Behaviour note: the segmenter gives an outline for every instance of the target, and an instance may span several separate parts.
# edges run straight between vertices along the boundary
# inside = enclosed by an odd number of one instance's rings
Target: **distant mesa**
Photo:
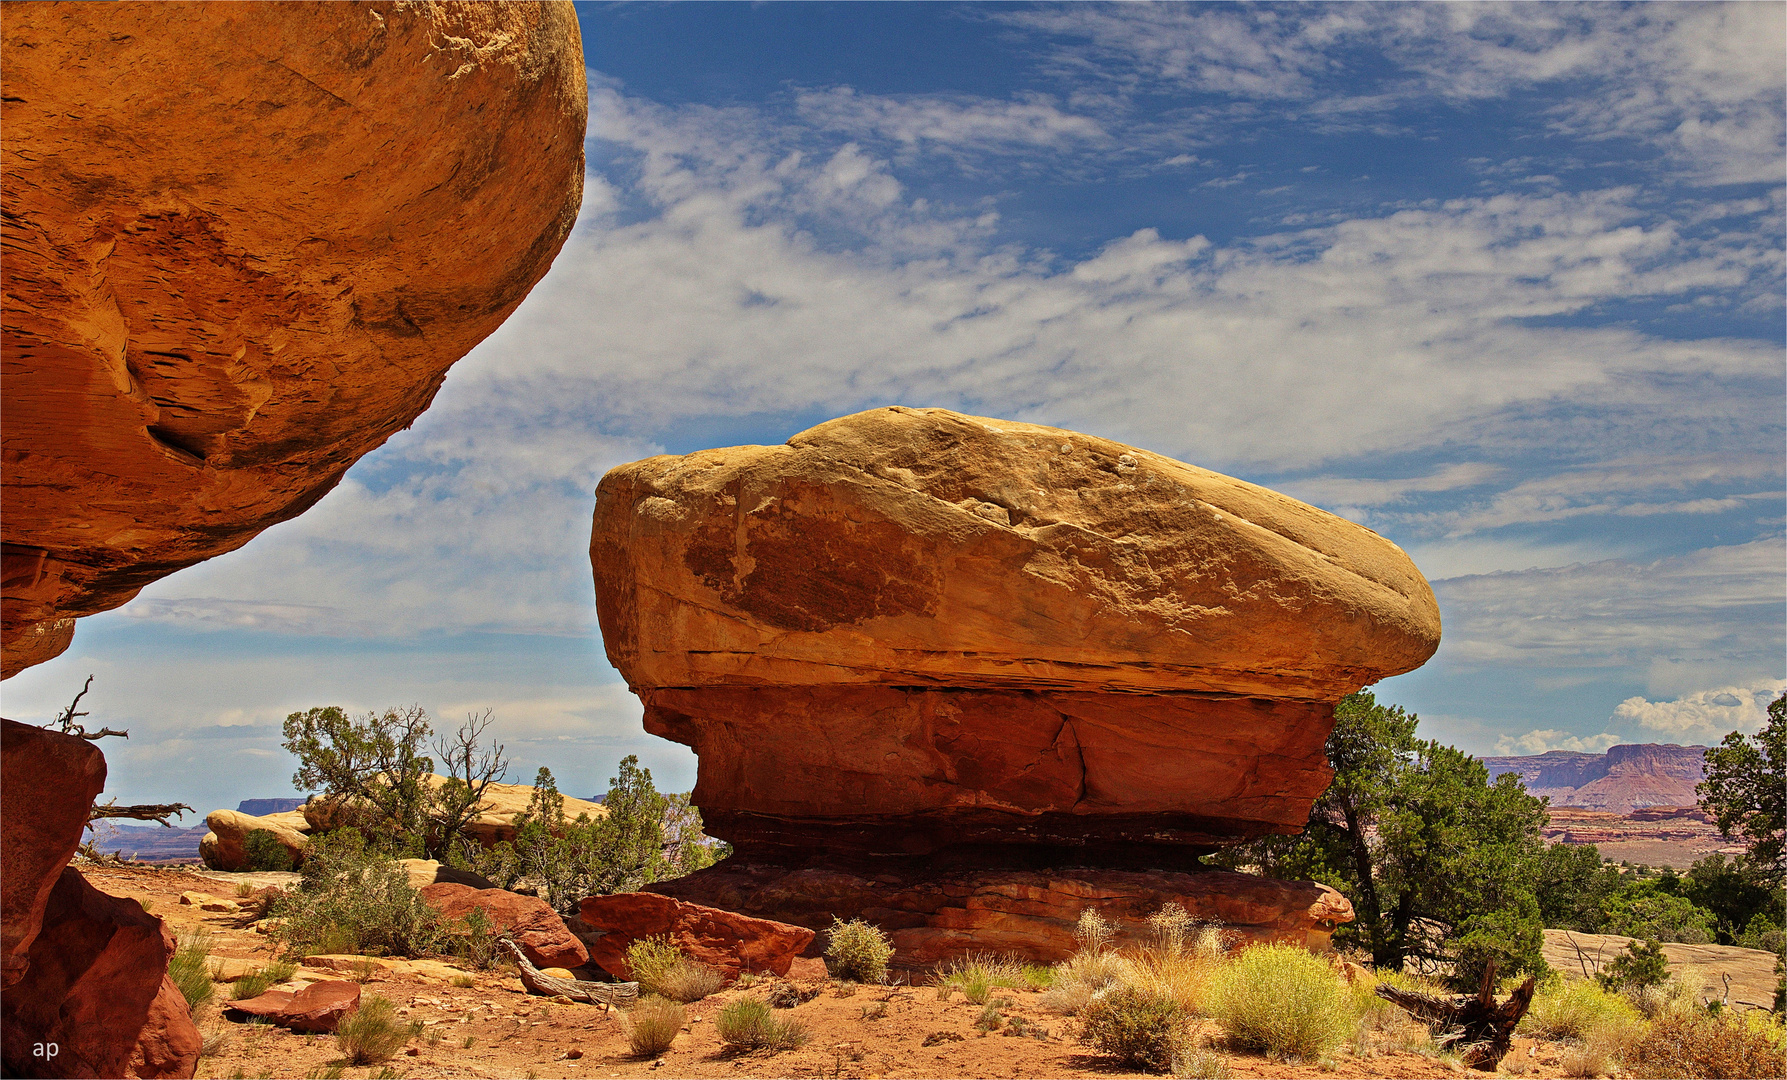
[[[580,208],[587,91],[577,23],[570,3],[356,4],[14,5],[5,12],[2,207],[8,231],[0,323],[0,443],[5,455],[0,642],[7,676],[65,650],[76,618],[123,605],[150,581],[230,550],[318,502],[357,459],[409,424],[428,406],[450,366],[502,323],[548,270]]]
[[[1698,803],[1697,785],[1705,779],[1704,756],[1709,747],[1668,744],[1630,744],[1611,747],[1601,755],[1556,750],[1533,757],[1481,757],[1492,778],[1510,772],[1519,774],[1530,795],[1549,797],[1553,807],[1578,807],[1627,816],[1644,807],[1688,807]]]
[[[254,816],[262,816],[270,814],[283,813],[301,808],[305,803],[305,798],[270,798],[242,800],[236,809],[239,813]]]
[[[1437,648],[1441,624],[1431,589],[1404,552],[1370,530],[1275,492],[1123,444],[1058,428],[897,406],[829,421],[774,447],[740,447],[649,459],[613,469],[598,486],[591,547],[599,618],[609,657],[644,703],[647,730],[693,747],[700,758],[694,798],[711,832],[739,850],[722,867],[651,888],[691,902],[729,907],[703,891],[736,894],[746,914],[798,923],[812,914],[752,908],[750,897],[776,895],[772,866],[793,872],[825,859],[911,883],[928,875],[1041,872],[1035,895],[1092,895],[1100,887],[1065,870],[1198,871],[1198,856],[1262,834],[1297,832],[1332,774],[1323,752],[1337,700],[1361,686],[1421,665]],[[1266,936],[1325,935],[1347,902],[1315,886],[1286,923],[1257,903],[1247,920]],[[942,928],[907,912],[904,955],[917,957]],[[1001,946],[1048,953],[1047,934],[1018,932]],[[1160,901],[1174,893],[1142,881],[1128,889]],[[857,904],[889,889],[855,889]]]

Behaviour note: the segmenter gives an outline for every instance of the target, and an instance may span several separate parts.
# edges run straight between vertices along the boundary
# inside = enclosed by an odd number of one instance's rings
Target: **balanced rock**
[[[536,966],[574,968],[589,963],[589,954],[582,942],[571,932],[553,909],[541,899],[494,888],[478,889],[466,885],[442,882],[420,889],[421,898],[448,919],[465,918],[475,909],[483,911],[494,931],[508,934]]]
[[[633,978],[626,960],[627,947],[636,940],[662,936],[689,958],[718,970],[729,982],[743,972],[767,972],[786,977],[792,962],[814,942],[814,930],[773,920],[740,914],[735,905],[732,910],[678,900],[648,891],[588,897],[579,903],[582,922],[605,931],[591,948],[592,961],[619,978]]]
[[[1332,775],[1323,750],[1339,697],[1426,661],[1439,643],[1439,609],[1426,582],[1400,548],[1367,529],[1278,493],[1129,446],[1064,430],[927,409],[885,408],[830,421],[774,447],[742,447],[647,459],[610,471],[597,490],[591,553],[601,627],[609,657],[644,703],[647,730],[694,747],[700,761],[694,797],[709,830],[752,858],[793,858],[819,850],[915,855],[965,845],[1078,849],[1080,858],[1169,846],[1191,855],[1268,833],[1296,833]]]
[[[0,437],[5,452],[1,640],[6,675],[66,649],[75,617],[121,606],[151,580],[243,545],[264,528],[302,513],[326,494],[357,459],[409,424],[430,402],[449,366],[497,327],[547,271],[580,207],[587,92],[577,21],[570,2],[382,4],[12,5],[0,39],[7,90],[0,114],[7,242],[0,344],[5,390]]]
[[[287,852],[294,866],[301,864],[308,850],[309,842],[305,833],[309,827],[302,814],[295,811],[258,817],[226,809],[217,809],[206,816],[205,823],[210,831],[200,841],[200,856],[209,868],[224,871],[238,871],[248,868],[246,845],[248,835],[256,830],[271,833]]]

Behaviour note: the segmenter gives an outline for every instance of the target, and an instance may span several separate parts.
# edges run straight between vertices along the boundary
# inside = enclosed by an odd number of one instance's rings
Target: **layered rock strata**
[[[598,487],[590,554],[607,655],[643,701],[646,729],[693,747],[700,759],[694,798],[710,831],[739,849],[725,864],[651,889],[680,899],[819,928],[833,915],[862,915],[895,933],[899,962],[918,963],[967,948],[1006,948],[1040,960],[1064,956],[1081,906],[1110,907],[1120,920],[1173,901],[1252,940],[1295,940],[1320,948],[1351,907],[1327,887],[1200,872],[1199,855],[1264,834],[1297,832],[1332,775],[1323,753],[1337,700],[1361,686],[1421,665],[1437,648],[1440,621],[1432,592],[1404,552],[1369,530],[1274,492],[1125,445],[1064,430],[927,409],[886,408],[830,421],[774,447],[740,447],[649,459],[612,470]]]
[[[820,849],[879,855],[921,854],[963,845],[1028,846],[1093,856],[1148,845],[1198,853],[1262,834],[1296,832],[1332,774],[1322,752],[1336,700],[1362,685],[1419,666],[1437,647],[1440,620],[1431,590],[1402,550],[1369,530],[1266,489],[1107,440],[1051,428],[926,409],[887,408],[830,421],[774,447],[740,447],[649,459],[612,470],[598,487],[591,553],[601,625],[609,657],[644,702],[646,729],[692,746],[701,758],[695,796],[710,830],[751,856],[790,857]]]
[[[1045,964],[1064,960],[1078,948],[1073,931],[1081,911],[1092,907],[1116,926],[1118,946],[1146,939],[1148,916],[1175,902],[1201,920],[1220,924],[1230,943],[1287,942],[1326,952],[1334,928],[1355,918],[1351,904],[1335,890],[1311,881],[1289,882],[1223,871],[1128,871],[1073,867],[947,871],[915,863],[853,868],[820,858],[811,865],[795,867],[730,859],[686,877],[645,886],[651,892],[821,931],[804,954],[817,957],[827,942],[823,932],[834,918],[867,918],[889,934],[898,966],[922,969],[971,951],[994,951]],[[584,901],[587,921],[591,903],[612,898]]]
[[[410,423],[430,402],[448,367],[502,322],[548,269],[580,207],[587,88],[577,24],[570,3],[382,3],[9,5],[0,37],[5,77],[0,197],[7,233],[0,342],[5,390],[0,436],[5,465],[0,638],[7,675],[66,649],[75,617],[120,606],[151,580],[232,549],[319,501],[355,460]]]

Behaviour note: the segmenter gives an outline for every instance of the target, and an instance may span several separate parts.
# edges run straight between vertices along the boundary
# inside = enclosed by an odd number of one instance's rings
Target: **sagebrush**
[[[1212,995],[1215,1013],[1235,1044],[1261,1050],[1271,1055],[1319,1059],[1343,1043],[1352,1032],[1353,1020],[1346,990],[1336,971],[1325,961],[1299,946],[1274,943],[1251,946],[1217,971]]]
[[[654,994],[643,996],[628,1014],[627,1032],[630,1047],[635,1056],[656,1058],[669,1049],[687,1021],[687,1014],[682,1005]]]
[[[886,976],[887,964],[894,951],[891,940],[880,930],[860,918],[845,922],[834,917],[825,954],[828,969],[834,977],[864,983],[880,983]]]

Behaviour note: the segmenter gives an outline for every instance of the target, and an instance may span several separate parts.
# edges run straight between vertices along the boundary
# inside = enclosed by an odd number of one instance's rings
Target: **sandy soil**
[[[818,995],[788,1012],[811,1034],[804,1048],[779,1053],[733,1054],[721,1046],[713,1020],[725,1003],[758,989],[730,989],[688,1007],[690,1022],[671,1050],[656,1060],[636,1058],[628,1050],[623,1016],[593,1005],[564,1004],[525,993],[516,977],[495,972],[472,973],[469,988],[452,985],[456,971],[438,963],[398,964],[365,977],[363,994],[387,997],[424,1030],[387,1065],[346,1067],[343,1076],[397,1075],[420,1078],[499,1077],[1111,1077],[1132,1075],[1075,1040],[1072,1021],[1044,1010],[1039,992],[995,990],[1007,1000],[1000,1031],[976,1030],[983,1007],[940,998],[932,986],[859,986],[813,979],[803,984]],[[101,890],[143,901],[177,931],[202,928],[213,936],[213,957],[263,962],[274,956],[270,940],[254,932],[246,915],[205,912],[179,903],[180,893],[194,890],[232,899],[238,879],[271,884],[270,876],[88,866],[81,869]],[[342,1062],[335,1039],[227,1021],[214,1001],[196,1014],[202,1031],[223,1034],[222,1047],[200,1062],[199,1077],[301,1077]],[[1423,1078],[1468,1075],[1445,1062],[1377,1040],[1364,1057],[1343,1051],[1327,1063],[1289,1063],[1220,1047],[1221,1031],[1209,1024],[1203,1033],[1216,1041],[1235,1077]],[[1560,1077],[1563,1046],[1520,1038],[1503,1071],[1534,1077]],[[347,978],[342,973],[306,970],[300,978]],[[229,983],[217,984],[218,1000],[228,995]],[[1017,1020],[1029,1034],[1013,1033]]]

